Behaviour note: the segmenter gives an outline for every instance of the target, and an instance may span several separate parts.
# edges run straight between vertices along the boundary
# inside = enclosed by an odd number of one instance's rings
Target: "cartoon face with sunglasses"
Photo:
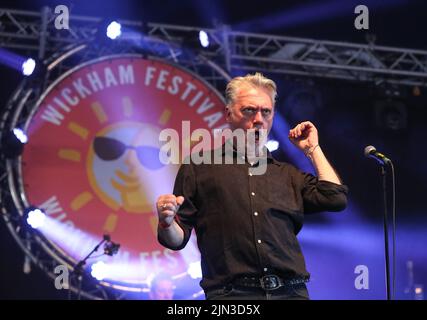
[[[177,166],[166,166],[161,163],[159,154],[161,146],[159,140],[160,129],[151,125],[129,122],[114,125],[99,132],[94,139],[89,152],[88,163],[89,180],[93,188],[103,201],[114,210],[122,208],[126,211],[132,213],[152,212],[153,200],[165,186],[172,183],[171,179],[176,175]]]

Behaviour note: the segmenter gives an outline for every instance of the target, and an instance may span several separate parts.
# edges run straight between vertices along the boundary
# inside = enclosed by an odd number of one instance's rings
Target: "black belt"
[[[277,289],[281,287],[288,287],[308,282],[310,279],[301,277],[288,279],[283,279],[276,275],[266,275],[261,277],[243,277],[235,279],[232,283],[235,285],[247,287],[256,287],[261,288],[265,290],[273,290]]]

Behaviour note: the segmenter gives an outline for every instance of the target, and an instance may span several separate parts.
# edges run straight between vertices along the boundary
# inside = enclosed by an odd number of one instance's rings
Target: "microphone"
[[[104,235],[103,236],[103,241],[107,243],[104,244],[104,254],[111,256],[112,256],[118,252],[120,247],[120,244],[112,242],[111,239],[110,235],[106,234]]]
[[[379,152],[378,152],[374,146],[370,145],[370,146],[365,147],[364,152],[365,156],[368,157],[372,158],[378,161],[380,164],[385,165],[390,164],[391,162],[391,160],[386,157],[386,156]]]

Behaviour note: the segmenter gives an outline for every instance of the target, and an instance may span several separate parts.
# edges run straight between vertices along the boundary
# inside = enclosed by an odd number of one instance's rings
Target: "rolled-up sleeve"
[[[305,213],[313,213],[325,211],[331,211],[335,212],[344,210],[347,205],[347,201],[348,187],[345,185],[340,185],[332,182],[321,180],[311,174],[305,173],[303,176],[302,194]]]
[[[173,193],[176,196],[184,196],[184,203],[180,206],[176,215],[175,220],[183,230],[184,234],[184,239],[181,245],[177,246],[169,246],[159,235],[158,238],[159,243],[172,250],[180,250],[184,248],[188,242],[195,224],[197,212],[197,208],[194,203],[197,189],[196,183],[196,179],[192,164],[183,164],[178,171],[174,186]]]

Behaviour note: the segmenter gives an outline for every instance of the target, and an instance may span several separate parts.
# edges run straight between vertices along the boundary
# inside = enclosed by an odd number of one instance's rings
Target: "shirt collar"
[[[275,160],[268,148],[264,146],[263,148],[266,153],[267,151],[267,163],[272,163],[277,165],[281,165],[280,164],[276,159]],[[232,147],[233,153],[233,157],[240,157],[245,155],[240,153],[236,150],[236,149],[234,145]],[[222,146],[222,155],[224,156],[226,153],[226,149],[225,145],[227,144],[231,144],[231,140],[227,140]]]

